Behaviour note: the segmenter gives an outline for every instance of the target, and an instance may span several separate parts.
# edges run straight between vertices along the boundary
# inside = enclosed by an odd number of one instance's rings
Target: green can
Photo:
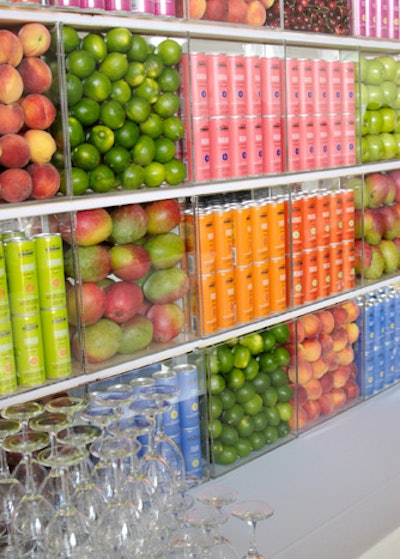
[[[39,312],[31,315],[19,316],[12,315],[11,319],[14,345],[18,384],[24,386],[34,386],[43,383],[46,378],[41,326],[41,320]]]
[[[10,320],[10,312],[8,292],[7,279],[5,263],[4,250],[4,246],[0,241],[0,321]]]
[[[72,371],[68,317],[66,307],[63,308],[50,310],[42,310],[40,314],[41,315],[43,343],[45,362],[46,378],[50,379],[61,378],[71,375]]]
[[[37,279],[35,252],[35,245],[33,239],[25,239],[11,238],[4,241],[5,260],[8,286],[11,315],[31,315],[39,312],[38,284]]]
[[[44,233],[34,236],[35,248],[37,277],[38,281],[39,301],[41,309],[52,309],[66,306],[66,295],[64,271],[64,262],[62,240],[60,233]]]
[[[1,234],[1,240],[4,241],[11,238],[25,238],[26,236],[24,231],[20,230],[6,230],[8,231],[3,231]]]
[[[11,320],[9,319],[0,322],[0,394],[7,394],[16,390],[17,386],[17,379],[15,362],[13,340]]]

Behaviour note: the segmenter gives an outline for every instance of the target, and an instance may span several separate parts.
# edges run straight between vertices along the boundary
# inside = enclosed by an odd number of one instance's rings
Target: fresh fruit
[[[122,331],[120,326],[114,322],[106,318],[102,318],[95,323],[84,328],[83,334],[85,342],[84,349],[84,356],[89,363],[99,363],[109,359],[118,352],[122,337]],[[80,342],[78,334],[74,333],[72,340],[71,347],[74,356],[79,359],[80,353]]]

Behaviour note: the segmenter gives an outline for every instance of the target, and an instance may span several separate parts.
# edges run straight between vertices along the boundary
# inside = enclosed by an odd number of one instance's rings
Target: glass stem
[[[255,556],[254,557],[258,556],[258,553],[256,545],[256,528],[257,522],[252,520],[248,520],[247,522],[249,531],[249,541],[248,556],[251,557]]]
[[[7,459],[7,455],[3,448],[0,445],[0,478],[5,478],[9,477],[9,469]]]
[[[32,458],[31,454],[25,454],[23,459],[25,462],[25,490],[27,494],[33,494],[36,492],[36,488],[34,480],[32,464]]]

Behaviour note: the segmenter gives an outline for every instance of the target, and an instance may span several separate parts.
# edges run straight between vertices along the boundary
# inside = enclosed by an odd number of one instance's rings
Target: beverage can
[[[277,258],[269,258],[269,275],[270,297],[270,312],[278,312],[286,309],[286,274],[285,255]]]
[[[201,275],[191,277],[193,284],[191,292],[193,297],[192,304],[192,315],[194,322],[194,329],[198,334],[203,336],[211,334],[215,332],[217,328],[217,304],[216,281],[216,274]]]
[[[317,115],[315,122],[316,153],[315,156],[315,168],[324,168],[328,166],[330,145],[329,138],[328,115]]]
[[[235,312],[236,322],[242,323],[249,322],[253,319],[253,287],[252,264],[240,267],[234,267],[235,304]]]
[[[264,147],[262,121],[261,117],[255,117],[251,116],[247,118],[247,128],[249,140],[247,154],[247,171],[249,175],[259,175],[263,173],[264,159],[263,151]]]
[[[282,117],[278,116],[262,116],[262,133],[264,141],[263,152],[263,173],[281,173],[284,169],[284,153],[283,130],[283,124]]]
[[[355,280],[356,276],[355,271],[355,249],[354,240],[347,240],[342,242],[343,266],[343,290],[352,289],[355,285]]]
[[[35,245],[33,239],[26,239],[10,238],[5,241],[4,246],[5,260],[11,313],[16,315],[33,314],[39,312],[39,305],[38,282],[36,266],[35,249]]]
[[[328,112],[328,99],[329,89],[327,60],[317,59],[312,61],[313,80],[314,90],[314,112],[317,114],[323,114]]]
[[[247,103],[246,108],[246,115],[251,116],[261,116],[261,97],[262,93],[261,88],[261,59],[257,56],[253,56],[249,55],[244,57],[246,82],[246,90],[247,94],[246,99]]]
[[[385,363],[384,346],[382,345],[374,351],[374,383],[373,387],[375,392],[380,391],[383,387],[384,383],[385,371]]]
[[[199,397],[198,374],[197,367],[192,364],[181,364],[173,367],[173,371],[176,375],[177,379],[177,383],[180,391],[179,399],[180,421],[180,425],[182,429],[197,427],[200,425],[200,408]]]
[[[60,233],[45,233],[34,236],[39,296],[40,308],[47,308],[64,307],[66,304],[66,297],[63,250],[62,239]]]
[[[71,375],[72,371],[71,362],[71,356],[69,330],[67,309],[65,307],[51,310],[47,309],[40,312],[45,365],[46,374],[46,378],[50,379],[61,378]]]
[[[231,123],[229,117],[216,117],[209,120],[210,148],[210,170],[212,179],[220,179],[232,177],[232,147],[230,140],[230,129]]]
[[[400,7],[398,2],[388,2],[388,37],[391,39],[399,39],[400,35],[399,20],[399,13]]]
[[[290,268],[290,263],[292,270],[291,277],[291,281],[287,283],[287,302],[294,306],[299,306],[303,304],[304,300],[304,292],[305,288],[304,277],[303,252],[294,253],[290,262],[290,256],[286,254],[286,264],[288,271]]]
[[[292,120],[293,115],[298,115],[300,112],[300,77],[299,72],[300,67],[298,59],[288,58],[286,61],[286,95],[287,113],[291,118],[288,120]]]
[[[196,181],[200,182],[210,180],[211,176],[211,149],[210,126],[210,120],[202,118],[192,118],[193,134],[193,142],[190,135],[187,135],[187,147],[186,151],[190,176],[194,176]]]
[[[395,379],[396,361],[396,349],[394,343],[385,342],[383,350],[384,354],[384,386],[392,385]]]
[[[318,246],[325,246],[329,244],[330,240],[330,195],[329,191],[325,190],[319,190],[316,195],[316,209],[315,207],[316,215],[316,219],[317,241]]]
[[[190,54],[186,53],[182,53],[181,60],[179,65],[180,69],[182,86],[186,92],[190,91],[190,95],[185,95],[183,101],[183,112],[186,117],[209,117],[209,108],[208,103],[209,99],[208,90],[207,59],[207,54],[200,52],[191,52]]]
[[[10,311],[8,291],[7,278],[5,262],[4,247],[2,242],[0,242],[0,322],[5,321],[10,319]]]
[[[342,243],[334,243],[330,245],[330,262],[331,284],[331,293],[338,293],[343,291],[344,287],[343,257],[343,248]]]
[[[284,202],[285,208],[286,223],[285,230],[285,238],[286,236],[285,245],[288,247],[292,247],[289,250],[295,253],[300,253],[303,249],[304,226],[303,223],[303,212],[304,194],[295,194],[290,198],[286,198]]]
[[[253,262],[252,266],[253,284],[253,310],[254,318],[259,318],[267,316],[270,311],[269,279],[268,260],[263,262]]]
[[[376,0],[376,37],[381,38],[389,38],[389,26],[388,28],[389,22],[388,20],[389,16],[389,8],[388,4],[391,3],[389,0]]]
[[[314,109],[314,100],[313,65],[313,61],[309,59],[298,59],[299,71],[299,81],[300,85],[299,90],[299,105],[300,113],[303,114],[308,115],[312,113]]]
[[[330,253],[330,249],[329,245],[325,246],[317,246],[317,259],[318,281],[317,280],[318,288],[318,293],[317,298],[324,298],[330,295],[331,291],[331,274]]]
[[[336,60],[327,62],[328,74],[328,85],[329,83],[328,92],[328,113],[337,113],[342,111],[342,102],[343,98],[342,89],[342,77],[341,62]]]
[[[328,115],[328,166],[335,167],[343,165],[343,142],[342,125],[343,119],[341,114]]]
[[[282,76],[282,71],[283,61],[278,57],[263,57],[260,59],[261,65],[260,69],[261,75],[261,114],[265,116],[281,116],[283,113],[283,100],[284,86]]]
[[[302,197],[302,217],[303,237],[303,241],[302,246],[303,250],[314,249],[317,245],[317,224],[316,201],[316,195],[310,194]]]
[[[212,210],[213,227],[215,248],[215,266],[216,270],[223,270],[231,268],[233,265],[233,234],[232,211],[231,207],[227,204],[216,205]]]
[[[146,376],[144,377],[139,376],[141,377],[135,377],[129,381],[130,386],[132,386],[134,394],[139,395],[140,391],[143,387],[154,386],[156,382],[154,378]]]
[[[303,262],[303,273],[304,289],[303,302],[310,302],[316,300],[318,297],[318,264],[317,251],[314,247],[313,249],[304,250],[302,254]]]
[[[10,318],[9,319],[0,321],[0,394],[7,394],[16,390],[17,386],[17,378],[14,351],[12,329]]]
[[[131,4],[130,0],[105,0],[105,8],[107,11],[126,12],[130,12],[131,10]]]
[[[300,165],[303,170],[308,170],[316,168],[316,129],[315,122],[316,118],[312,115],[305,115],[300,118],[300,131],[302,146],[300,153]]]
[[[246,116],[247,98],[247,85],[246,78],[245,57],[237,54],[227,55],[228,81],[229,114],[232,116]]]
[[[343,165],[356,165],[356,144],[357,140],[356,127],[356,120],[354,114],[344,114],[342,122],[343,140],[343,145],[342,158]]]
[[[248,138],[247,119],[244,117],[232,117],[230,120],[230,130],[231,160],[231,176],[236,177],[247,176],[248,170]]]
[[[343,227],[343,200],[340,191],[332,191],[329,195],[330,226],[330,243],[334,244],[338,243],[342,241]]]
[[[301,117],[292,115],[287,118],[287,141],[288,159],[288,163],[289,171],[296,171],[301,170],[302,166],[302,142]]]
[[[187,259],[189,273],[207,274],[211,274],[215,272],[215,240],[213,228],[213,215],[209,208],[196,208],[193,216],[193,211],[189,210],[184,213],[184,223]]]
[[[216,54],[212,53],[206,55],[208,81],[209,113],[210,116],[227,116],[229,113],[228,84],[228,59],[227,55],[220,53]]]
[[[198,476],[201,480],[202,474],[202,449],[201,442],[202,444],[201,430],[199,424],[196,427],[184,428],[181,431],[181,450],[184,458],[186,474],[190,474],[192,476]]]
[[[105,10],[105,0],[80,0],[80,5],[81,9],[98,10]]]
[[[175,436],[176,434],[180,434],[180,417],[179,404],[180,394],[178,393],[176,397],[167,398],[170,404],[167,410],[163,412],[163,422],[165,431],[168,436]],[[177,376],[174,370],[167,368],[153,373],[151,378],[155,381],[155,386],[169,386],[178,389],[178,385]]]
[[[342,94],[342,108],[344,113],[350,113],[354,114],[355,110],[355,65],[353,61],[342,61],[340,66],[341,70]]]
[[[268,259],[268,215],[266,202],[263,200],[255,201],[250,204],[250,217],[252,237],[252,262],[260,262]]]
[[[133,13],[144,14],[148,14],[153,15],[154,13],[154,0],[131,0],[131,12]]]
[[[342,198],[343,217],[342,238],[343,241],[354,241],[355,235],[355,212],[354,193],[353,189],[344,189],[339,191]]]
[[[168,16],[175,17],[176,15],[176,5],[175,0],[155,0],[154,3],[154,15],[159,16]]]
[[[14,343],[15,359],[16,363],[18,384],[22,386],[34,386],[43,383],[46,378],[45,365],[42,338],[41,322],[39,313],[29,315],[21,316],[13,315],[11,319]]]
[[[251,216],[250,205],[243,203],[236,203],[231,206],[232,224],[233,264],[237,266],[245,266],[251,264],[252,254],[252,235]]]
[[[278,197],[267,201],[268,231],[268,250],[269,258],[273,259],[283,257],[285,253],[285,226],[286,222],[285,215],[284,199]]]
[[[225,271],[218,271],[216,274],[216,289],[217,311],[217,329],[225,329],[234,326],[235,320],[235,298],[234,277],[233,270],[227,270]]]
[[[375,389],[375,376],[376,372],[375,367],[375,362],[374,351],[368,351],[365,355],[364,365],[365,369],[364,374],[364,392],[367,397],[373,394]]]

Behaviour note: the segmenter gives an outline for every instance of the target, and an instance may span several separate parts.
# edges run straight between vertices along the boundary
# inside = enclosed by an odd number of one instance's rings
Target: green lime
[[[100,119],[103,124],[107,126],[113,130],[116,130],[120,128],[124,125],[126,118],[124,107],[118,101],[111,99],[104,101],[101,106]]]
[[[70,114],[78,119],[84,127],[93,125],[96,121],[97,122],[100,116],[100,105],[96,100],[84,97],[72,106],[70,110]]]
[[[211,375],[210,379],[209,380],[209,385],[210,393],[213,395],[217,394],[221,394],[225,388],[226,384],[226,382],[223,376],[219,374],[215,375]]]
[[[283,438],[284,438],[291,433],[289,432],[291,431],[289,423],[286,421],[281,421],[277,427],[278,437]]]
[[[64,51],[66,54],[78,48],[80,44],[80,39],[77,32],[73,27],[63,25],[62,30],[62,36]]]
[[[115,81],[123,78],[126,73],[128,69],[128,61],[126,55],[120,52],[109,52],[106,56],[100,65],[99,70],[107,76],[108,76],[111,81]]]
[[[82,125],[78,119],[72,116],[68,116],[68,125],[69,141],[71,148],[73,148],[83,142],[85,138],[85,134]]]
[[[67,102],[69,107],[75,104],[82,98],[83,92],[83,86],[81,80],[75,75],[70,73],[66,73],[65,80],[66,78],[66,86]]]
[[[162,163],[166,163],[174,157],[176,149],[175,143],[168,139],[169,138],[160,137],[155,140],[155,153],[154,160]]]
[[[274,353],[277,365],[283,367],[289,364],[290,360],[290,354],[288,350],[284,347],[280,346],[275,348]]]
[[[122,173],[120,177],[121,181],[121,185],[124,190],[135,190],[139,188],[143,185],[144,181],[144,169],[139,165],[135,163],[130,163]]]
[[[222,345],[217,347],[216,352],[218,364],[218,368],[220,372],[224,373],[228,373],[233,367],[233,356],[230,348],[224,345]]]
[[[132,94],[131,88],[127,82],[122,79],[117,80],[112,82],[111,99],[115,100],[124,105],[130,98]]]
[[[238,344],[233,347],[232,351],[234,359],[234,367],[240,368],[243,369],[247,366],[251,358],[251,354],[250,350],[246,347]]]
[[[257,393],[262,394],[271,384],[271,380],[269,374],[263,372],[259,372],[256,377],[252,381]]]
[[[164,164],[166,176],[166,182],[170,185],[177,185],[185,181],[186,175],[186,170],[185,166],[182,161],[175,158],[171,159],[171,160]]]
[[[149,116],[145,121],[140,123],[140,131],[144,134],[149,136],[154,139],[156,139],[160,137],[163,131],[163,121],[160,116],[152,112]]]
[[[245,413],[241,405],[235,403],[232,407],[227,410],[224,411],[223,416],[223,421],[228,424],[237,426],[239,424]]]
[[[282,323],[272,326],[271,329],[270,329],[274,336],[277,342],[281,344],[288,342],[290,335],[289,327],[286,323]]]
[[[108,192],[116,186],[116,178],[114,173],[111,168],[104,164],[100,164],[93,170],[89,172],[89,185],[92,190],[96,192]]]
[[[157,100],[160,93],[160,89],[158,83],[152,78],[146,77],[139,86],[135,87],[135,95],[136,95],[145,99],[151,104],[154,104]]]
[[[278,387],[280,386],[287,385],[288,380],[286,372],[280,367],[277,367],[275,370],[270,373],[271,380],[272,386]]]
[[[160,186],[164,182],[165,178],[165,170],[163,165],[157,161],[153,161],[148,165],[144,167],[144,182],[147,187],[151,188]]]
[[[239,343],[249,349],[252,355],[257,355],[263,351],[263,341],[262,336],[258,333],[254,333],[240,338]]]
[[[182,55],[182,48],[180,44],[176,41],[172,39],[165,39],[160,42],[156,48],[156,52],[161,58],[164,64],[168,66],[171,66],[179,63]]]
[[[53,164],[57,169],[61,170],[65,168],[65,160],[64,151],[58,149],[53,155],[51,161]]]
[[[293,390],[289,385],[285,384],[277,387],[278,399],[279,402],[289,402],[293,397]]]
[[[210,421],[208,426],[209,428],[209,436],[210,436],[212,440],[218,439],[219,438],[222,431],[222,425],[221,421],[217,418],[215,418],[211,421]]]
[[[271,386],[267,388],[266,389],[262,395],[263,400],[265,405],[270,407],[275,405],[277,403],[278,399],[278,392],[276,388],[272,386]]]
[[[259,394],[255,393],[252,398],[243,403],[243,407],[245,411],[245,413],[251,416],[254,416],[260,412],[263,406],[263,400]]]
[[[277,365],[274,353],[272,351],[268,351],[261,354],[260,353],[259,360],[260,370],[263,372],[271,372],[275,370],[277,366]]]
[[[255,451],[261,450],[265,445],[266,443],[266,439],[265,432],[255,432],[251,434],[249,438],[253,449]]]
[[[87,171],[93,170],[100,162],[100,154],[96,147],[88,142],[84,142],[77,146],[72,150],[71,157],[73,165]]]
[[[147,42],[142,36],[135,34],[132,35],[132,39],[130,48],[127,52],[128,60],[133,61],[144,62],[149,54],[149,50]]]
[[[97,148],[100,153],[106,153],[114,144],[114,132],[108,127],[104,125],[96,125],[91,128],[89,133],[87,137],[87,141],[92,144]]]
[[[96,60],[94,56],[89,52],[84,50],[74,50],[67,55],[66,62],[66,67],[67,71],[75,75],[81,79],[87,78],[96,68]]]
[[[229,465],[234,463],[237,459],[237,455],[235,446],[228,445],[223,447],[221,450],[215,450],[214,454],[214,458],[216,463],[222,465]]]
[[[264,410],[261,410],[253,416],[254,424],[254,430],[257,431],[263,431],[266,427],[268,423],[268,419],[264,412]]]
[[[254,418],[250,416],[246,415],[244,415],[237,426],[237,430],[240,437],[249,437],[254,431]]]
[[[150,137],[145,135],[141,135],[138,139],[136,143],[131,150],[133,162],[143,166],[147,166],[153,161],[155,153],[155,144],[154,140]]]
[[[131,162],[131,158],[130,153],[127,149],[121,146],[113,146],[104,156],[104,160],[105,164],[109,166],[116,173],[122,173],[128,166]]]
[[[238,440],[239,436],[237,431],[233,425],[222,425],[222,430],[220,436],[220,438],[221,442],[225,445],[232,445]]]
[[[140,131],[139,127],[134,121],[126,120],[122,127],[114,131],[115,139],[115,143],[127,149],[131,149],[135,144],[140,135]]]
[[[112,84],[109,78],[105,75],[99,71],[95,70],[91,75],[86,78],[83,85],[83,91],[86,96],[99,102],[103,101],[110,97],[112,90]]]
[[[268,425],[264,431],[265,440],[265,444],[272,444],[277,440],[278,436],[278,426]]]
[[[113,28],[108,31],[105,36],[105,41],[107,48],[109,52],[119,52],[126,53],[130,50],[132,43],[132,35],[130,31],[125,28],[120,27],[116,28]]]
[[[76,167],[71,167],[71,180],[72,190],[74,195],[80,195],[84,193],[89,187],[89,178],[88,173],[84,170],[80,168]]]
[[[276,406],[268,406],[264,408],[264,412],[268,420],[268,425],[277,426],[281,420],[279,412]]]
[[[153,106],[153,110],[163,118],[167,118],[172,116],[178,111],[180,104],[180,100],[179,96],[174,93],[170,92],[165,92],[160,95],[158,99]]]
[[[259,372],[259,364],[257,360],[253,357],[251,357],[249,362],[248,364],[243,370],[246,380],[251,380],[253,381],[258,374]]]
[[[235,394],[236,402],[243,405],[246,402],[252,399],[256,393],[253,385],[251,382],[245,381],[245,383],[239,388],[235,391]]]
[[[222,414],[223,410],[223,408],[222,403],[220,399],[217,395],[213,395],[211,399],[210,405],[210,409],[211,417],[213,420],[217,418]]]
[[[184,127],[183,123],[179,117],[175,116],[171,116],[163,120],[163,135],[173,141],[177,141],[183,138],[184,134]]]
[[[107,47],[105,43],[104,39],[100,34],[94,33],[89,33],[82,39],[82,48],[87,51],[91,53],[95,58],[97,63],[101,63],[107,55]]]
[[[240,388],[244,385],[245,381],[245,377],[243,371],[240,369],[236,368],[232,368],[227,374],[226,376],[227,382],[228,387],[232,389],[232,390],[236,390]]]
[[[178,90],[181,82],[179,72],[174,68],[170,68],[166,67],[168,68],[164,68],[157,80],[160,90],[164,92],[174,92]]]
[[[275,346],[276,344],[276,340],[273,334],[270,330],[267,330],[261,333],[261,334],[264,344],[264,352],[268,352],[272,350]]]
[[[293,408],[291,404],[287,402],[279,402],[275,405],[279,413],[281,421],[285,421],[289,422],[292,417],[293,413]]]
[[[143,64],[145,68],[146,74],[148,77],[156,79],[160,76],[164,66],[162,59],[159,55],[152,53],[154,54],[149,54]]]
[[[127,118],[137,123],[141,123],[148,119],[150,115],[151,111],[151,107],[148,101],[140,97],[132,96],[126,104],[125,110]]]
[[[64,134],[63,127],[62,116],[59,112],[59,114],[57,114],[55,119],[51,127],[51,133],[56,143],[58,148],[63,149],[64,147]]]
[[[245,457],[249,456],[252,451],[252,446],[251,441],[245,438],[239,438],[234,445],[238,457],[243,458],[247,458]]]
[[[234,392],[228,388],[225,388],[223,392],[222,392],[220,396],[222,401],[224,410],[226,410],[230,408],[234,405],[236,400]]]
[[[128,68],[124,78],[128,84],[132,87],[138,87],[144,80],[146,76],[146,71],[143,63],[139,62],[131,62],[128,64]]]

